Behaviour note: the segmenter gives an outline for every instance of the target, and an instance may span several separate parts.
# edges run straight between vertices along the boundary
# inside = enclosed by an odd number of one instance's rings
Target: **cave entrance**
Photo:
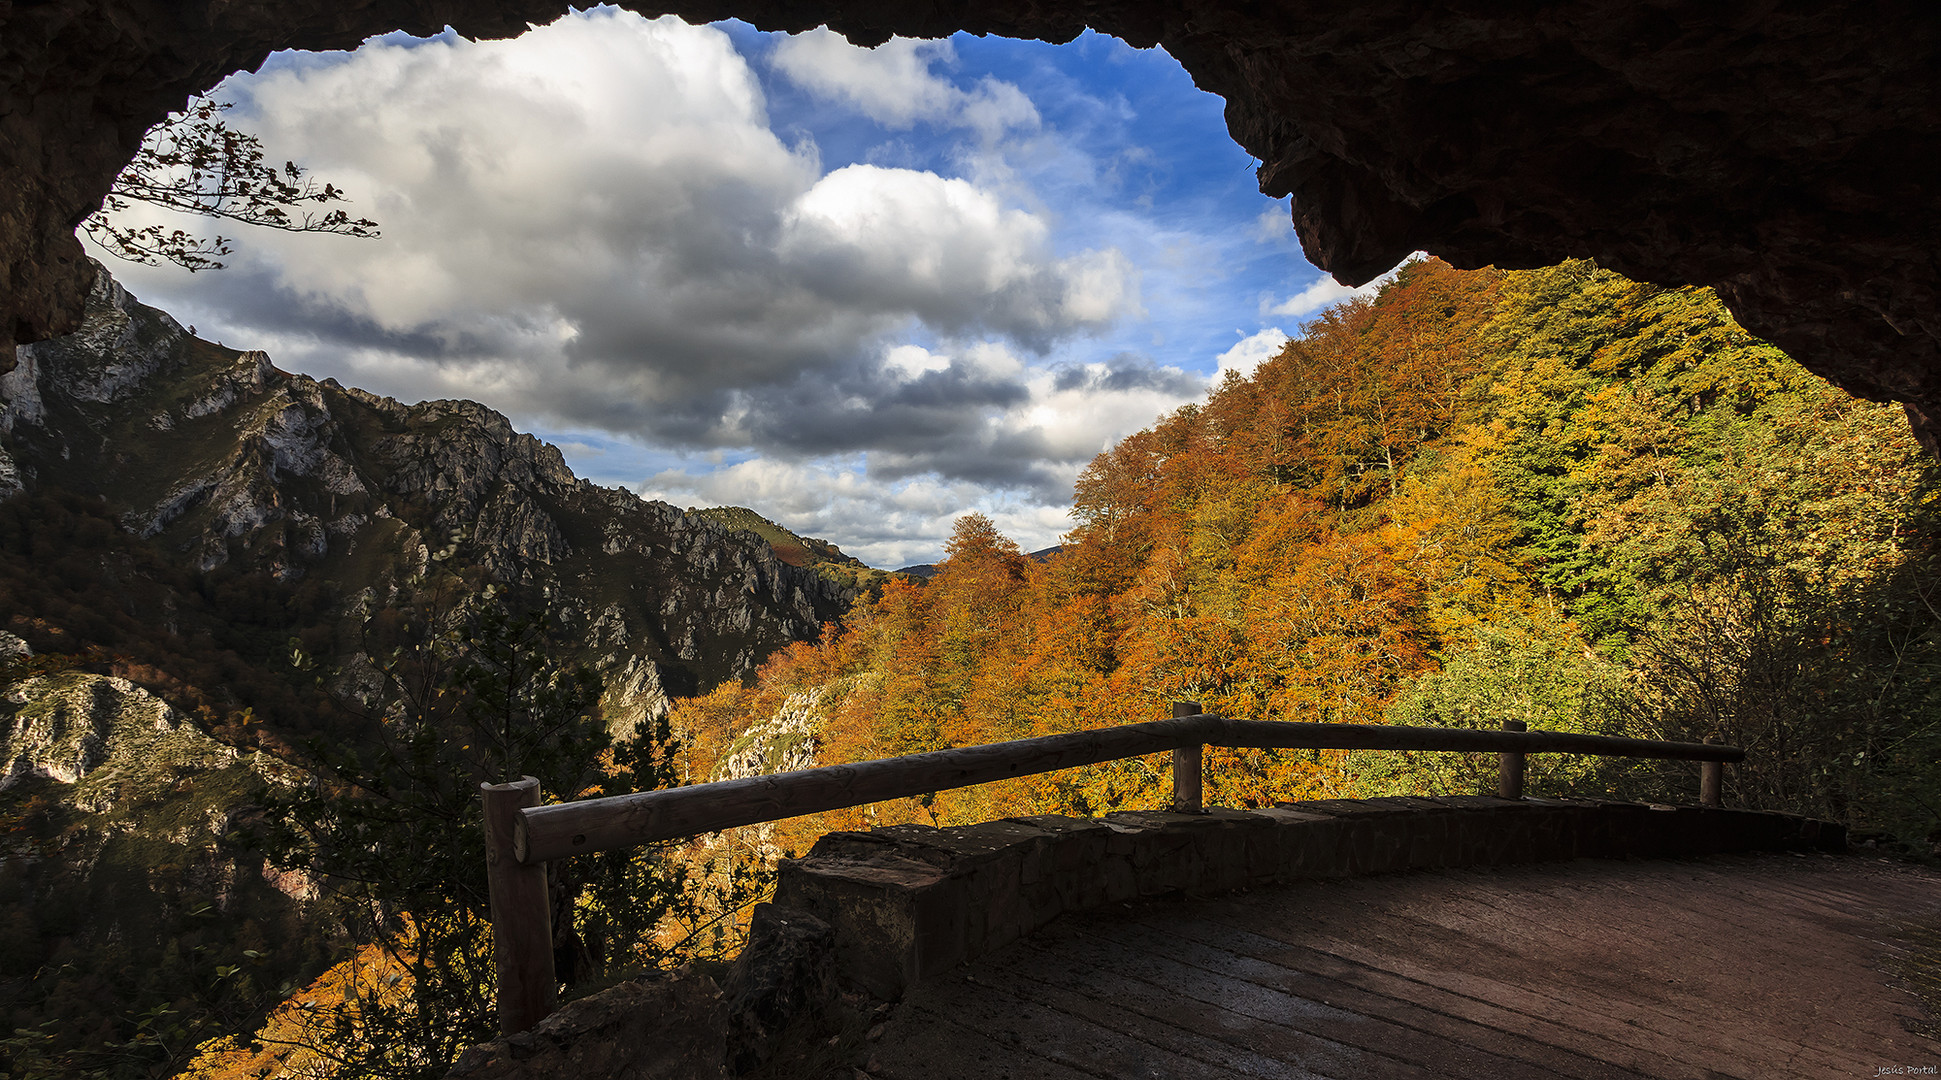
[[[346,54],[284,53],[217,90],[236,126],[260,136],[271,160],[293,159],[344,191],[384,232],[376,241],[249,231],[222,272],[189,274],[173,267],[110,267],[133,293],[226,344],[268,351],[279,366],[403,399],[477,398],[561,447],[578,473],[685,505],[755,505],[805,535],[842,537],[865,560],[890,567],[936,561],[957,513],[981,509],[1030,551],[1058,543],[1077,473],[1103,448],[1272,354],[1305,319],[1350,293],[1302,259],[1285,204],[1258,194],[1254,160],[1225,134],[1219,98],[1199,90],[1169,54],[1089,32],[1067,45],[968,36],[858,48],[826,29],[790,36],[600,8],[498,42],[388,34]]]
[[[1370,281],[1419,248],[1461,267],[1530,267],[1585,256],[1638,281],[1716,286],[1740,323],[1834,383],[1865,398],[1906,402],[1917,431],[1935,448],[1931,418],[1941,413],[1941,276],[1930,241],[1941,229],[1932,149],[1941,143],[1941,20],[1925,7],[1561,3],[1491,14],[1457,6],[1325,4],[1288,8],[1218,0],[1177,8],[1114,0],[1074,8],[1040,4],[882,10],[823,0],[740,11],[770,27],[805,30],[825,22],[863,44],[964,31],[1051,42],[1079,40],[1089,26],[1140,46],[1162,44],[1199,86],[1223,98],[1227,131],[1261,161],[1261,190],[1294,198],[1303,252],[1351,285]],[[267,18],[258,4],[222,4],[167,23],[131,15],[116,5],[36,4],[6,10],[0,71],[0,253],[9,285],[0,312],[21,344],[75,329],[92,275],[72,230],[98,203],[145,128],[224,71],[254,70],[277,49],[344,49],[396,28],[401,16],[302,0]],[[543,4],[470,0],[440,10],[463,34],[501,38],[568,12]],[[947,98],[868,78],[838,91],[912,123]],[[406,281],[371,284],[383,307],[404,308],[447,282],[429,266]],[[497,309],[492,334],[569,334],[567,322]],[[1019,333],[1055,334],[1078,304],[998,319]],[[433,172],[462,161],[443,137],[424,142],[421,166]],[[969,325],[963,293],[934,298],[932,315],[949,325]],[[1014,100],[978,97],[981,122],[1001,128]],[[729,185],[708,201],[673,206],[699,220],[745,187]],[[828,289],[861,287],[837,260],[815,284]],[[723,401],[722,414],[760,420],[760,402]],[[542,184],[521,196],[556,205],[573,201]],[[866,400],[827,379],[803,392]],[[615,344],[581,336],[574,347],[591,356]],[[670,426],[706,427],[706,416],[665,416]],[[982,84],[971,78],[954,89],[975,99]],[[380,317],[367,335],[376,348],[387,325]],[[579,205],[599,202],[600,194],[574,191]],[[673,251],[670,266],[699,252]],[[617,16],[606,8],[571,18]]]

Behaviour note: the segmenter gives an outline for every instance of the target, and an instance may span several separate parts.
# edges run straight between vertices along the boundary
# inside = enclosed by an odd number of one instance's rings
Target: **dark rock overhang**
[[[1923,3],[1815,3],[1742,0],[1583,0],[1569,3],[1238,0],[700,0],[665,9],[695,22],[736,16],[765,29],[801,31],[826,23],[859,44],[964,31],[1064,42],[1090,26],[1139,46],[1163,45],[1203,88],[1223,96],[1231,135],[1259,159],[1262,191],[1293,196],[1295,224],[1309,258],[1347,284],[1361,284],[1419,248],[1462,266],[1530,267],[1582,256],[1642,281],[1715,286],[1747,330],[1771,340],[1818,374],[1862,397],[1906,402],[1916,430],[1934,450],[1941,412],[1941,199],[1941,8]],[[0,0],[0,320],[0,371],[11,364],[11,347],[77,327],[93,270],[73,236],[149,127],[194,94],[282,49],[346,49],[387,30],[504,38],[565,13],[558,0]]]

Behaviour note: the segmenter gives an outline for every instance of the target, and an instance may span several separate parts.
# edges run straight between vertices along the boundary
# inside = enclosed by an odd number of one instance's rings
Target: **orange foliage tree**
[[[1378,722],[1398,682],[1427,665],[1436,643],[1410,549],[1376,504],[1398,491],[1413,456],[1453,428],[1465,385],[1481,366],[1476,329],[1494,308],[1497,274],[1463,274],[1431,261],[1406,268],[1377,301],[1356,301],[1325,314],[1250,378],[1230,377],[1201,404],[1183,408],[1100,454],[1077,480],[1073,513],[1078,522],[1062,551],[1043,564],[1031,562],[981,514],[961,517],[929,583],[896,582],[819,646],[798,646],[768,663],[752,688],[729,687],[677,708],[682,730],[743,729],[814,685],[834,690],[818,698],[818,760],[827,763],[1121,724],[1167,715],[1171,700],[1192,698],[1226,715],[1254,719]],[[1123,762],[813,819],[799,831],[900,820],[972,820],[1030,808],[1088,813],[1165,802],[1167,779],[1161,759]],[[1332,757],[1296,753],[1222,750],[1211,757],[1210,797],[1248,806],[1338,789]]]
[[[1060,553],[1033,564],[978,514],[962,518],[932,581],[896,583],[818,646],[793,649],[763,669],[754,690],[732,689],[680,708],[676,721],[743,731],[814,691],[818,760],[827,763],[1162,718],[1179,698],[1224,715],[1256,720],[1481,724],[1528,716],[1554,727],[1652,734],[1654,722],[1619,699],[1653,672],[1626,668],[1634,638],[1669,651],[1671,623],[1700,609],[1683,593],[1741,571],[1717,562],[1723,542],[1769,554],[1795,576],[1821,566],[1840,588],[1858,588],[1917,555],[1923,467],[1897,416],[1829,389],[1741,330],[1709,291],[1635,284],[1583,262],[1527,272],[1462,271],[1432,259],[1406,266],[1376,295],[1324,311],[1276,356],[1104,451],[1076,478],[1072,528]],[[816,818],[799,832],[874,823],[979,820],[1028,810],[1091,813],[1167,802],[1165,761],[1155,756]],[[1475,788],[1488,763],[1373,762],[1330,753],[1211,750],[1206,779],[1209,800],[1244,807],[1304,796]],[[1598,770],[1560,769],[1532,781],[1587,790],[1609,782]],[[1882,648],[1912,656],[1899,622]],[[1892,611],[1925,612],[1923,594],[1896,599]],[[1697,692],[1672,686],[1659,696],[1683,701]]]

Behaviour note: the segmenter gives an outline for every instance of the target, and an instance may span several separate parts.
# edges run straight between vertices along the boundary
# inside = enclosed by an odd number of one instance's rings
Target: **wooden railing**
[[[1201,713],[1196,703],[1175,703],[1172,719],[610,797],[541,806],[535,779],[483,787],[501,1025],[506,1034],[525,1030],[552,1011],[556,989],[544,864],[554,859],[650,843],[1171,750],[1175,811],[1201,810],[1201,763],[1204,746],[1298,749],[1494,752],[1499,755],[1499,796],[1522,798],[1525,755],[1537,752],[1701,761],[1700,804],[1719,806],[1724,764],[1745,759],[1738,747],[1524,730],[1523,722],[1509,720],[1502,731],[1417,727],[1242,721]]]

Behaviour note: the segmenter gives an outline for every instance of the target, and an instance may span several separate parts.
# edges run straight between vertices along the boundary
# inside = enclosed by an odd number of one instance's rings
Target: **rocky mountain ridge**
[[[742,506],[721,506],[689,509],[688,514],[706,518],[728,529],[749,533],[768,543],[778,559],[792,566],[813,569],[844,588],[873,596],[878,594],[893,572],[871,567],[826,540],[803,536]]]
[[[778,558],[767,542],[714,520],[575,478],[557,449],[512,428],[507,418],[473,401],[433,401],[410,406],[337,383],[279,371],[263,352],[232,350],[192,337],[169,315],[140,304],[104,271],[90,297],[87,322],[77,334],[21,348],[15,370],[0,378],[0,497],[47,486],[99,498],[116,508],[121,524],[195,570],[260,572],[279,582],[321,582],[345,608],[368,610],[439,553],[477,567],[486,578],[540,601],[623,699],[658,708],[666,693],[688,693],[747,673],[769,650],[810,635],[846,609],[854,588]]]

